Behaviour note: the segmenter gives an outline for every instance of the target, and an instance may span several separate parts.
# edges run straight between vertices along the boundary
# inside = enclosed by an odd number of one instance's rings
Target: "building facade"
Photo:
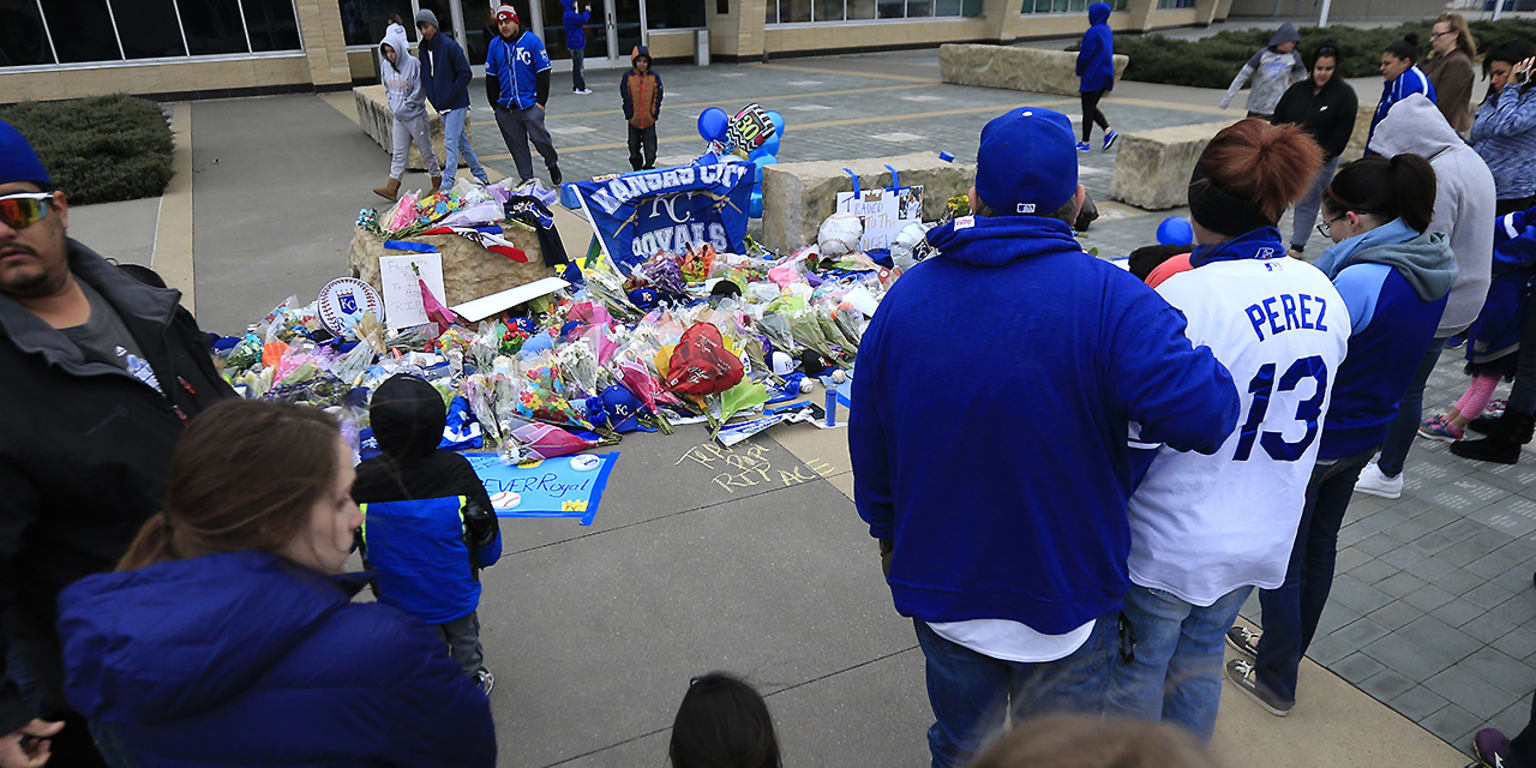
[[[402,16],[413,44],[418,36],[412,21],[418,9],[432,9],[444,30],[463,44],[473,64],[482,66],[492,29],[490,0],[0,0],[0,104],[127,92],[168,100],[276,93],[339,90],[378,78],[376,49],[391,13]],[[633,47],[646,43],[658,60],[692,60],[699,32],[707,32],[711,58],[724,61],[757,61],[763,58],[936,45],[947,42],[1009,43],[1022,39],[1077,35],[1083,30],[1087,0],[578,0],[592,12],[585,26],[587,68],[626,67]],[[1224,19],[1234,0],[1112,0],[1111,26],[1118,31],[1140,31],[1208,23]],[[541,34],[559,70],[570,66],[562,22],[563,0],[513,0],[527,26]]]

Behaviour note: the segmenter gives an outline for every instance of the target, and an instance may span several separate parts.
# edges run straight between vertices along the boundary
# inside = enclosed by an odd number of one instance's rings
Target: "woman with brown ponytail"
[[[351,452],[330,416],[314,408],[238,399],[213,406],[194,420],[172,455],[167,507],[148,521],[115,573],[87,577],[61,592],[59,603],[67,698],[90,722],[92,735],[110,766],[238,763],[251,765],[490,766],[495,762],[494,732],[486,698],[449,657],[438,634],[394,609],[377,603],[351,603],[363,581],[342,576],[362,514],[350,496],[353,479]]]
[[[1227,679],[1274,715],[1287,715],[1295,703],[1299,662],[1314,635],[1333,581],[1338,532],[1359,474],[1380,445],[1436,331],[1458,271],[1446,234],[1430,229],[1437,191],[1435,172],[1424,158],[1407,153],[1390,157],[1372,155],[1342,167],[1324,193],[1322,231],[1336,244],[1322,253],[1314,265],[1331,279],[1345,306],[1326,310],[1330,324],[1348,324],[1348,353],[1337,373],[1321,428],[1319,449],[1283,585],[1260,592],[1264,632],[1260,634],[1239,626],[1228,632],[1228,643],[1247,656],[1227,663]]]

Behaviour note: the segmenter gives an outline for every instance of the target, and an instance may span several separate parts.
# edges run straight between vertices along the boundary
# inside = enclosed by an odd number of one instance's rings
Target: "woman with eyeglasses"
[[[1339,368],[1324,417],[1318,453],[1284,583],[1277,589],[1260,591],[1264,631],[1262,635],[1239,626],[1228,632],[1228,643],[1247,656],[1228,663],[1227,678],[1272,714],[1287,715],[1295,703],[1299,662],[1314,635],[1333,580],[1338,531],[1360,472],[1375,452],[1434,335],[1458,269],[1446,235],[1430,229],[1436,195],[1435,173],[1427,161],[1417,155],[1402,154],[1389,158],[1375,154],[1342,167],[1325,192],[1320,231],[1335,243],[1315,263],[1332,281],[1345,305],[1342,312],[1327,311],[1326,317],[1349,324],[1350,332],[1346,358]]]
[[[1448,12],[1440,15],[1434,23],[1429,39],[1431,49],[1422,68],[1432,84],[1436,95],[1435,103],[1450,125],[1460,134],[1466,135],[1472,124],[1470,101],[1474,79],[1473,63],[1477,50],[1476,42],[1465,19],[1461,14]]]

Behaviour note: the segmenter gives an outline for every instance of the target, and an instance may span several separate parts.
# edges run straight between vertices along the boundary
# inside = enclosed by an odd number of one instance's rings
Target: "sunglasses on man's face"
[[[46,217],[52,205],[53,195],[49,193],[19,193],[0,197],[0,222],[15,230],[25,229]]]

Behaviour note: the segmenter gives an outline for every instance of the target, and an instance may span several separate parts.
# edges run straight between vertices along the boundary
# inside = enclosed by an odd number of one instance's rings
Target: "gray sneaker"
[[[1288,715],[1295,702],[1286,702],[1279,699],[1259,685],[1256,680],[1256,669],[1252,663],[1246,660],[1240,659],[1226,663],[1226,678],[1242,692],[1272,714],[1282,717]]]
[[[1250,658],[1256,659],[1258,646],[1262,633],[1251,630],[1241,626],[1233,626],[1226,635],[1226,640],[1228,645],[1238,652],[1243,654]]]

